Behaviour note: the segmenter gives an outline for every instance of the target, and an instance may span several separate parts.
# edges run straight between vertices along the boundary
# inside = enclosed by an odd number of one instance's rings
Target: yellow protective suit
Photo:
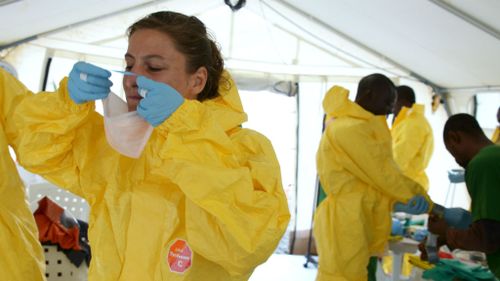
[[[155,128],[140,158],[133,159],[120,155],[109,146],[105,137],[102,116],[95,112],[93,103],[78,105],[72,102],[67,93],[67,78],[61,82],[58,93],[43,93],[26,100],[19,106],[18,120],[28,136],[22,146],[25,157],[21,161],[29,169],[42,175],[54,183],[86,199],[90,205],[89,238],[93,254],[89,272],[89,281],[130,280],[193,280],[200,281],[247,280],[256,266],[263,262],[272,254],[286,229],[290,216],[281,181],[280,168],[271,144],[263,135],[240,126],[246,119],[234,82],[229,78],[230,88],[220,90],[221,97],[203,103],[187,99],[176,112],[162,124]]]
[[[492,142],[498,145],[500,144],[500,127],[497,127],[494,132],[492,136]]]
[[[323,106],[327,115],[332,117],[327,123],[317,154],[317,168],[321,183],[327,195],[326,199],[320,204],[315,214],[314,231],[319,257],[319,264],[317,281],[336,280],[347,280],[352,281],[367,280],[367,267],[370,257],[380,254],[384,251],[391,230],[391,210],[395,201],[406,202],[416,194],[426,194],[422,187],[402,174],[392,157],[391,136],[384,116],[375,116],[348,99],[348,90],[336,86],[329,90],[324,99]]]
[[[39,280],[45,280],[45,260],[42,247],[38,239],[38,232],[33,215],[28,207],[23,183],[17,172],[15,164],[10,156],[8,146],[12,146],[16,150],[20,137],[20,133],[14,124],[13,117],[16,106],[27,96],[31,94],[20,82],[0,67],[0,195],[0,279],[12,281]]]
[[[418,104],[414,104],[411,108],[403,107],[396,118],[391,131],[394,159],[404,174],[424,187],[427,192],[429,188],[429,181],[425,171],[430,161],[433,152],[434,144],[432,129],[425,117],[424,112],[424,105]]]

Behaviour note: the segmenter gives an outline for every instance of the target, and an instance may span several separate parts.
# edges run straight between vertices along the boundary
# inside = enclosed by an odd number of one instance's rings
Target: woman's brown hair
[[[160,31],[165,33],[172,39],[177,50],[186,56],[187,62],[187,70],[191,75],[201,67],[205,67],[208,73],[205,88],[197,95],[197,100],[202,101],[214,98],[218,96],[218,92],[219,84],[224,67],[224,63],[219,48],[208,33],[204,23],[195,17],[169,11],[162,11],[153,13],[141,19],[130,26],[127,31],[129,37],[138,30],[145,29],[151,29]]]

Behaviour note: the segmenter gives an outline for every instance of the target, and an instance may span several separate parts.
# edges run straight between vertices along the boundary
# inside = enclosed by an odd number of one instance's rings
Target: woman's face
[[[136,31],[130,36],[129,41],[128,49],[125,55],[126,65],[126,70],[153,80],[167,84],[177,90],[181,95],[187,99],[195,99],[201,90],[196,87],[196,73],[192,74],[188,74],[186,68],[186,56],[175,49],[172,39],[163,32],[151,29],[141,29]],[[138,93],[138,87],[136,83],[136,76],[124,76],[123,81],[123,85],[125,92],[129,111],[135,111],[139,102],[142,98]]]

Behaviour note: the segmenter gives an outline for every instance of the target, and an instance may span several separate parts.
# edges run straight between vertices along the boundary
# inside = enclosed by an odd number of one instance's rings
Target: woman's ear
[[[193,73],[190,77],[189,85],[190,91],[190,96],[195,98],[202,92],[205,87],[208,77],[208,72],[206,68],[207,67],[201,66],[203,67],[198,68],[195,73]]]

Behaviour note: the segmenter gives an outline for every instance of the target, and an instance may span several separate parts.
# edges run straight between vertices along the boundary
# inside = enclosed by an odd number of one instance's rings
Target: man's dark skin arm
[[[500,221],[485,219],[483,219],[473,222],[469,228],[465,230],[460,230],[449,227],[444,220],[434,217],[430,217],[428,224],[429,231],[439,235],[451,249],[459,248],[460,249],[472,251],[479,251],[488,254],[494,253],[500,250]]]

